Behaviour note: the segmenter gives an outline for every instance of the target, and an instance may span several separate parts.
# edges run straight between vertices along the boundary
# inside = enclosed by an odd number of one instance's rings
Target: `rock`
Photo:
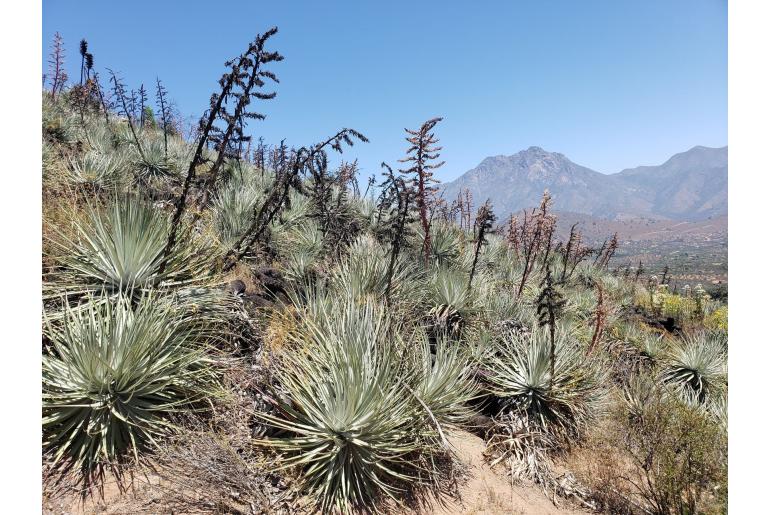
[[[259,268],[254,271],[254,277],[257,282],[261,284],[266,293],[275,298],[281,295],[285,295],[287,291],[287,285],[280,272],[274,268],[265,266]]]
[[[228,285],[227,289],[232,293],[237,296],[242,296],[246,291],[246,285],[241,279],[232,280]]]
[[[469,424],[474,430],[474,432],[483,432],[491,428],[494,422],[492,418],[483,414],[474,415],[470,420]]]

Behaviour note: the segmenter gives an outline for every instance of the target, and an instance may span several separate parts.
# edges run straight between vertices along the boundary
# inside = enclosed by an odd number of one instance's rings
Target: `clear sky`
[[[348,159],[358,158],[365,175],[378,171],[381,160],[396,165],[406,148],[403,127],[416,128],[429,117],[444,116],[437,128],[447,163],[436,175],[444,181],[454,179],[490,155],[511,154],[533,145],[562,153],[577,163],[607,174],[638,165],[661,163],[673,154],[697,145],[722,146],[727,145],[727,0],[593,0],[467,2],[451,1],[323,2],[83,1],[43,0],[43,51],[47,55],[54,32],[59,31],[65,40],[70,78],[79,77],[78,41],[86,37],[98,71],[109,67],[121,73],[129,88],[152,85],[159,75],[182,114],[199,117],[224,70],[223,62],[241,53],[256,34],[276,25],[280,29],[268,47],[282,53],[286,60],[271,67],[280,79],[277,99],[259,104],[266,121],[252,121],[249,132],[275,144],[284,137],[290,145],[312,144],[344,127],[356,128],[372,140],[345,153]]]

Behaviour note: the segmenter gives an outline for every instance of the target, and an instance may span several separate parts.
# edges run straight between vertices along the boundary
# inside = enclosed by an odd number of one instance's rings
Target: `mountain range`
[[[553,210],[584,214],[611,220],[621,220],[641,217],[664,220],[696,221],[727,214],[727,147],[715,148],[699,146],[673,156],[661,165],[632,167],[613,174],[604,174],[574,163],[562,154],[546,151],[539,147],[534,146],[509,156],[500,155],[486,158],[478,165],[453,181],[443,184],[441,190],[445,199],[451,203],[462,190],[469,189],[477,206],[489,198],[500,221],[513,212],[538,205],[544,190],[548,189],[554,200]]]

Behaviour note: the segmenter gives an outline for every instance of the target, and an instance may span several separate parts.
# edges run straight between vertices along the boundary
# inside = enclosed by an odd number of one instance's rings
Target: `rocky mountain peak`
[[[445,198],[452,199],[462,190],[467,188],[480,203],[489,197],[499,217],[537,204],[545,188],[552,193],[556,209],[606,218],[645,216],[655,218],[686,219],[702,219],[709,216],[726,214],[727,200],[727,147],[711,148],[699,146],[673,156],[661,165],[636,167],[614,174],[606,175],[574,163],[561,153],[551,152],[536,145],[511,155],[499,155],[486,158],[476,167],[443,187]]]

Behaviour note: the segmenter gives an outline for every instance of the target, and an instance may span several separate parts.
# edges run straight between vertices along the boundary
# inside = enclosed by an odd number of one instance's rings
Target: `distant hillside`
[[[689,219],[694,220],[727,214],[728,147],[716,148],[697,146],[689,151],[677,154],[661,165],[657,166],[643,166],[624,170],[617,174],[610,176],[630,188],[633,196],[643,202],[647,212],[674,219]]]
[[[555,209],[609,219],[623,219],[639,217],[680,220],[699,220],[727,214],[727,147],[713,148],[699,146],[675,155],[659,166],[645,166],[624,170],[616,174],[606,175],[574,163],[562,154],[549,152],[537,147],[531,147],[513,155],[488,157],[473,169],[443,186],[444,198],[451,202],[462,189],[470,189],[476,204],[490,198],[499,217],[538,204],[544,190],[548,189],[554,197]]]

